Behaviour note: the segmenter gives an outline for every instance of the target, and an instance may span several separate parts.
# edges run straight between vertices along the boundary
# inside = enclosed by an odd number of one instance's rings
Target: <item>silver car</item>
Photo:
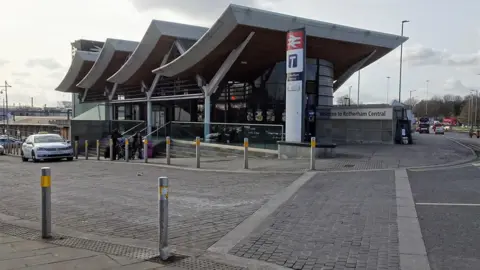
[[[70,161],[73,160],[74,152],[72,147],[69,141],[64,140],[60,135],[56,134],[36,134],[28,137],[22,145],[21,156],[23,162],[27,161],[31,159],[35,162],[42,160],[63,159],[65,158]]]

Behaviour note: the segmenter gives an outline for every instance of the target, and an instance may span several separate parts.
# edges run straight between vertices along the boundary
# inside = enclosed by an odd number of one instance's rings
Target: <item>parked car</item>
[[[74,156],[74,152],[70,142],[65,140],[57,134],[36,134],[28,137],[25,141],[22,146],[21,153],[21,159],[25,162],[31,159],[35,162],[42,160],[61,159],[66,159],[72,161]]]
[[[439,125],[440,126],[436,126],[435,129],[435,134],[442,134],[442,136],[445,132],[445,131],[444,127]]]

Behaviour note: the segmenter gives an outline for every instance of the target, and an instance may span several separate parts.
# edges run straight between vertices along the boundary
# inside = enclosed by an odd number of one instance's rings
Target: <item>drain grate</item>
[[[217,270],[244,270],[248,269],[244,267],[240,267],[232,266],[216,262],[197,258],[190,257],[185,259],[169,264],[169,267],[176,267],[181,268],[187,270],[196,270],[200,269]]]

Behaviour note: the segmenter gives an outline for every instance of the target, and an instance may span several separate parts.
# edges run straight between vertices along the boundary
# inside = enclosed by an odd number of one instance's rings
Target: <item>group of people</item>
[[[113,152],[114,153],[109,153],[110,152],[110,148],[108,146],[105,152],[105,158],[109,158],[111,154],[112,154],[113,160],[116,160],[119,154],[120,147],[124,147],[126,145],[119,145],[119,141],[122,137],[122,134],[117,130],[119,129],[114,129],[110,136],[112,140],[113,148],[112,146]],[[136,153],[138,153],[138,157],[142,159],[142,137],[139,133],[135,133],[132,138],[133,140],[131,144],[130,145],[129,150],[130,158],[134,157]]]

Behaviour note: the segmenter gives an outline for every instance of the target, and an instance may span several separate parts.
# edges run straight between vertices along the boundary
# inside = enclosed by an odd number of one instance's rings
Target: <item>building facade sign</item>
[[[323,114],[327,113],[330,115],[318,115],[322,118],[339,119],[347,119],[370,120],[393,120],[393,108],[332,108],[330,112],[323,112]]]
[[[295,29],[287,32],[286,41],[286,110],[285,114],[286,136],[286,141],[295,142],[301,142],[303,139],[303,132],[304,120],[303,122],[304,108],[305,82],[305,66],[306,44],[306,38],[305,29]]]

